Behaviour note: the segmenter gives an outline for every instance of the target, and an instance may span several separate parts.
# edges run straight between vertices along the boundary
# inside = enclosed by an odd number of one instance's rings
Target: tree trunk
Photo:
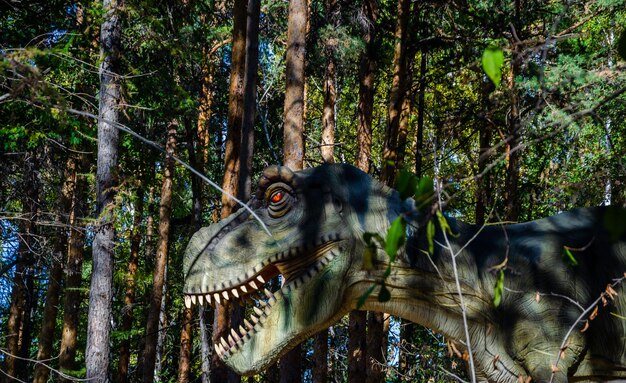
[[[59,296],[63,274],[63,264],[68,247],[68,231],[64,225],[67,224],[71,225],[73,218],[73,202],[77,184],[77,168],[76,160],[70,156],[67,162],[64,176],[65,180],[60,192],[59,204],[61,216],[70,217],[69,222],[59,222],[58,237],[54,252],[45,300],[45,305],[41,328],[38,342],[39,346],[37,360],[45,361],[51,358],[58,310]],[[48,380],[50,369],[42,364],[36,364],[33,383],[44,383]]]
[[[510,107],[508,121],[508,133],[506,149],[508,161],[507,163],[505,185],[505,208],[507,221],[515,222],[519,219],[521,208],[521,204],[519,190],[519,178],[521,162],[521,151],[517,149],[521,142],[521,137],[520,133],[521,124],[519,106],[520,101],[516,91],[516,85],[515,78],[520,73],[521,57],[520,47],[515,40],[511,41],[512,49],[511,70],[509,75],[508,88]],[[521,39],[520,19],[521,11],[521,0],[515,0],[515,5],[514,28]]]
[[[395,39],[393,65],[393,74],[388,112],[388,122],[385,134],[383,153],[383,162],[382,181],[388,185],[393,184],[398,165],[399,135],[400,126],[407,82],[406,76],[407,62],[406,56],[407,46],[407,28],[408,28],[410,0],[398,0],[397,11],[397,22],[395,32]]]
[[[334,150],[336,123],[335,113],[337,92],[336,89],[336,66],[335,57],[337,46],[337,42],[333,40],[328,40],[325,45],[325,50],[327,57],[327,61],[324,85],[323,117],[322,119],[323,125],[321,139],[321,156],[324,163],[334,163]],[[329,25],[334,28],[338,28],[338,19],[339,11],[336,0],[326,0],[326,20]]]
[[[234,18],[230,81],[228,111],[228,126],[225,150],[225,170],[222,187],[233,195],[237,197],[240,166],[240,157],[242,130],[243,112],[245,67],[247,16],[247,0],[235,0],[234,7]],[[234,201],[228,195],[222,194],[222,219],[230,215],[236,208]]]
[[[29,331],[30,312],[29,295],[33,293],[29,290],[29,286],[32,282],[32,266],[34,262],[32,251],[36,246],[35,240],[36,230],[35,224],[39,202],[39,185],[38,172],[39,164],[36,152],[28,152],[25,162],[23,187],[24,192],[22,205],[25,218],[22,224],[18,249],[16,255],[15,271],[13,281],[9,311],[9,315],[7,319],[6,345],[5,366],[3,377],[3,381],[10,381],[14,378],[21,377],[25,368],[25,352],[24,344],[30,345],[30,335],[26,333]]]
[[[475,221],[479,225],[484,224],[487,220],[486,213],[488,208],[492,202],[491,199],[491,174],[484,174],[487,166],[491,160],[490,151],[491,147],[492,129],[491,115],[492,104],[489,99],[489,94],[495,89],[490,79],[483,82],[484,113],[485,117],[480,127],[479,136],[478,170],[479,178],[477,179]]]
[[[238,195],[240,168],[240,159],[244,105],[244,88],[246,53],[247,7],[247,0],[235,0],[233,8],[233,31],[228,112],[228,127],[224,158],[225,162],[225,169],[222,187],[226,192],[234,196]],[[237,320],[240,316],[237,308],[225,302],[215,308],[213,333],[212,337],[214,345],[223,337],[227,337],[229,329],[237,325]],[[239,382],[241,378],[228,369],[222,362],[216,353],[213,353],[211,364],[211,381],[230,382]],[[225,192],[222,196],[222,207],[221,216],[223,220],[236,210],[235,202]]]
[[[379,383],[384,382],[385,374],[385,351],[387,347],[387,338],[386,334],[388,329],[388,314],[376,312],[368,312],[368,319],[367,346],[367,366],[368,370],[366,376],[365,383]]]
[[[166,308],[167,306],[167,292],[168,286],[166,282],[167,280],[167,274],[168,268],[166,259],[165,265],[165,269],[163,277],[163,286],[161,296],[161,300],[158,318],[157,340],[155,353],[154,382],[158,383],[162,382],[161,373],[163,366],[163,355],[165,340],[168,328],[168,320]]]
[[[245,72],[244,81],[244,111],[242,119],[242,139],[240,155],[240,171],[238,192],[240,200],[247,201],[251,196],[252,188],[251,183],[252,163],[254,144],[254,127],[256,112],[257,82],[259,25],[260,15],[260,0],[248,0],[248,10],[247,14]]]
[[[423,177],[423,144],[424,126],[425,104],[426,77],[427,63],[427,53],[423,48],[420,57],[420,72],[418,96],[418,115],[416,139],[416,154],[415,152],[416,160],[415,173],[418,178]]]
[[[348,330],[349,334],[348,345],[348,383],[362,383],[366,380],[367,366],[366,351],[367,353],[366,337],[367,313],[366,311],[354,311],[350,312]]]
[[[76,361],[78,330],[81,303],[84,297],[80,289],[82,285],[82,272],[84,256],[84,229],[78,225],[79,221],[85,214],[85,203],[86,179],[76,176],[74,181],[76,185],[72,198],[69,219],[69,237],[67,249],[67,257],[64,270],[64,295],[63,326],[61,334],[59,361],[59,368],[63,371],[74,371],[78,369]],[[79,163],[79,172],[85,165],[85,156]]]
[[[378,5],[376,1],[372,0],[363,1],[362,10],[365,19],[361,23],[363,27],[362,35],[366,46],[365,50],[361,57],[359,73],[359,100],[357,114],[357,155],[356,166],[369,173],[372,141],[372,126],[376,61],[375,58],[375,41],[376,31],[375,27],[378,16]]]
[[[141,222],[143,217],[144,205],[144,187],[138,186],[136,193],[136,198],[131,238],[130,254],[126,279],[126,290],[124,300],[124,305],[122,312],[121,331],[125,334],[120,346],[118,368],[118,383],[128,382],[128,374],[129,370],[131,341],[130,336],[134,321],[133,308],[135,301],[136,275],[139,265],[139,254],[142,234],[141,231]]]
[[[158,240],[155,259],[151,298],[150,299],[146,326],[145,343],[143,359],[143,381],[146,383],[153,383],[155,376],[154,372],[158,345],[159,324],[162,307],[163,290],[165,282],[165,275],[167,263],[169,239],[172,198],[172,190],[174,167],[174,161],[169,155],[174,155],[176,148],[176,140],[177,122],[173,120],[168,128],[166,150],[168,155],[165,159],[164,171],[162,185],[159,212]]]
[[[313,349],[313,356],[311,372],[312,376],[311,378],[312,383],[326,383],[328,379],[328,330],[326,329],[316,334],[314,338]]]
[[[114,240],[113,214],[115,189],[117,183],[115,172],[117,168],[119,131],[111,124],[118,122],[120,94],[120,80],[117,75],[120,52],[121,26],[120,10],[122,3],[117,0],[103,0],[104,19],[101,28],[101,48],[99,118],[98,129],[98,158],[96,188],[96,214],[98,218],[93,245],[93,266],[90,291],[85,359],[86,369],[86,377],[96,383],[108,381],[109,361],[109,345],[112,292]]]
[[[293,170],[301,170],[304,166],[304,123],[305,81],[305,61],[306,33],[308,14],[308,4],[306,0],[291,0],[289,4],[286,62],[286,86],[284,106],[283,164]],[[301,365],[302,353],[301,346],[299,345],[282,357],[279,364],[280,368],[280,383],[286,383],[301,381]]]
[[[304,95],[305,73],[305,54],[306,32],[308,13],[308,5],[306,0],[291,0],[289,4],[286,62],[286,85],[284,109],[284,141],[283,164],[293,170],[302,170],[304,163]]]
[[[184,308],[181,317],[181,333],[180,350],[177,383],[189,383],[189,374],[191,366],[191,346],[192,341],[191,337],[193,316],[193,309],[189,308]]]

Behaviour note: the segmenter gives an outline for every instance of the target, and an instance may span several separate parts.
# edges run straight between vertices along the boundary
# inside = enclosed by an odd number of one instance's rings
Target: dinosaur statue
[[[429,241],[423,223],[412,199],[401,200],[398,192],[383,185],[353,166],[335,164],[293,172],[285,167],[274,166],[267,168],[249,205],[258,217],[243,209],[221,222],[199,230],[189,242],[184,261],[186,306],[240,301],[253,302],[243,323],[215,345],[215,350],[230,368],[246,376],[264,369],[302,340],[329,326],[353,309],[371,287],[381,283],[390,259],[381,248],[375,251],[373,267],[364,267],[365,232],[385,233],[396,216],[404,215],[409,222],[406,231],[407,238],[384,281],[391,294],[389,301],[380,302],[376,293],[369,295],[360,309],[384,312],[427,326],[465,345],[465,333],[450,248],[455,254],[457,273],[464,304],[477,380],[490,382],[603,381],[626,379],[626,293],[623,281],[626,277],[626,210],[615,208],[579,209],[527,223],[478,227],[448,217],[449,235],[438,222],[433,240]],[[504,289],[500,305],[494,306],[494,287],[502,269],[504,273]],[[281,274],[282,288],[271,293],[263,284]],[[576,267],[563,261],[565,248],[576,259]]]

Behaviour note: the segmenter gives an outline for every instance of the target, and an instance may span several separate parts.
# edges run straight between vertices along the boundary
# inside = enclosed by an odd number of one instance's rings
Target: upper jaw
[[[229,334],[218,341],[214,346],[217,353],[228,363],[229,359],[235,369],[248,368],[259,369],[258,364],[267,362],[254,362],[255,356],[244,350],[248,348],[256,349],[260,345],[282,349],[288,345],[280,343],[288,342],[307,329],[293,328],[281,335],[284,339],[276,339],[275,335],[268,335],[264,328],[267,321],[275,322],[270,326],[279,325],[287,316],[295,317],[298,307],[305,298],[306,288],[300,290],[301,286],[307,284],[324,270],[338,254],[338,248],[343,241],[339,233],[321,237],[315,245],[296,247],[267,256],[253,266],[239,267],[237,272],[224,277],[218,268],[209,271],[202,281],[199,289],[188,280],[185,287],[185,305],[190,308],[193,304],[210,305],[221,304],[225,302],[249,303],[248,315],[238,327],[230,330]],[[283,286],[274,292],[265,284],[279,274],[283,275]],[[249,361],[233,363],[238,359],[237,354],[245,355]],[[210,254],[210,261],[224,254]],[[290,309],[294,312],[284,312]]]

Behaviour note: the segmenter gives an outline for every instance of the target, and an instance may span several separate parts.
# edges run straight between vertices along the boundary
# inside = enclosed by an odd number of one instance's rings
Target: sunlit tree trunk
[[[246,39],[245,74],[244,79],[244,110],[242,118],[242,141],[240,153],[240,171],[238,192],[240,200],[247,201],[251,196],[251,182],[252,164],[254,144],[254,128],[256,113],[257,81],[259,38],[260,0],[248,0]]]
[[[104,15],[100,36],[101,50],[99,116],[98,129],[98,159],[96,187],[96,214],[98,218],[93,245],[93,265],[90,291],[85,359],[86,369],[86,377],[95,383],[108,381],[111,317],[114,241],[113,215],[115,190],[117,183],[115,173],[117,169],[119,131],[111,124],[118,123],[120,95],[120,79],[117,75],[119,68],[121,33],[121,21],[120,12],[122,4],[119,0],[103,0]]]
[[[323,162],[328,163],[334,163],[334,147],[335,141],[336,119],[335,114],[337,93],[336,86],[336,63],[335,57],[338,43],[333,38],[326,41],[325,51],[327,56],[326,61],[326,69],[324,83],[324,94],[322,123],[321,146],[320,150]],[[326,0],[325,4],[326,10],[326,21],[329,26],[333,28],[338,28],[339,9],[336,0]]]
[[[301,170],[304,166],[304,140],[305,62],[306,35],[308,12],[308,5],[307,0],[291,0],[289,4],[286,62],[286,85],[284,106],[283,157],[283,164],[293,170]],[[301,346],[299,345],[280,359],[280,383],[288,383],[300,381],[302,352]]]
[[[246,49],[247,10],[247,0],[235,0],[233,7],[233,26],[228,111],[228,126],[224,157],[225,168],[222,188],[228,193],[234,196],[238,195],[240,168],[240,158],[244,104],[244,88]],[[226,301],[216,307],[214,314],[214,321],[212,339],[214,344],[218,343],[222,337],[227,337],[230,328],[236,328],[242,314],[240,308],[230,304]],[[217,353],[213,353],[211,364],[211,381],[230,382],[238,382],[242,380],[222,363]],[[236,210],[235,201],[225,193],[222,196],[222,207],[221,216],[223,220]]]
[[[406,76],[407,72],[407,61],[406,57],[407,45],[407,33],[409,14],[410,0],[398,0],[397,9],[397,19],[395,31],[395,38],[393,64],[393,74],[391,88],[389,95],[388,119],[384,142],[383,155],[384,165],[383,163],[382,181],[390,186],[393,183],[398,164],[399,134],[401,120],[407,82]]]

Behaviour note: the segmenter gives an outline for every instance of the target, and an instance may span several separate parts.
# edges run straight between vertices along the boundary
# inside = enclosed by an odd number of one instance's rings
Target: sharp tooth
[[[245,294],[247,293],[247,289],[246,286],[242,285],[243,286],[240,286],[241,291]]]
[[[257,322],[258,324],[258,319],[255,315],[251,315],[250,319],[252,323],[256,325]]]
[[[254,290],[257,290],[258,288],[255,282],[254,281],[250,281],[249,284]]]
[[[236,343],[232,335],[229,334],[228,339],[228,340],[230,347],[234,347]]]
[[[231,329],[231,333],[233,337],[236,341],[237,344],[241,339],[240,335],[237,333],[235,329]]]
[[[245,336],[247,333],[247,332],[243,326],[241,324],[239,327],[239,331],[241,335],[241,336]]]
[[[225,337],[221,337],[220,340],[221,344],[224,348],[225,350],[229,349],[229,345],[228,344],[224,338]]]
[[[232,289],[231,292],[236,298],[239,298],[239,294],[237,290],[236,289]]]
[[[246,328],[251,329],[253,328],[253,326],[248,320],[244,318],[244,323],[246,327]]]
[[[213,304],[212,303],[211,295],[210,294],[206,294],[205,297],[206,301],[208,304],[209,305]]]
[[[218,293],[216,293],[213,295],[215,300],[216,304],[220,304],[220,297]]]
[[[218,344],[214,344],[214,348],[216,353],[219,355],[221,355],[220,348]]]
[[[222,293],[222,297],[223,296],[225,300],[229,300],[229,296],[227,291],[223,291]]]
[[[263,314],[263,311],[258,308],[259,307],[254,306],[253,308],[256,314],[260,316],[264,315]]]
[[[268,289],[264,289],[264,292],[267,297],[271,298],[273,295]]]
[[[195,295],[191,295],[190,299],[192,303],[193,304],[195,305],[197,301],[197,296]]]
[[[259,300],[258,302],[261,306],[265,307],[267,306],[267,302],[266,302],[263,300]]]
[[[266,282],[261,275],[258,275],[256,279],[262,284],[266,283]]]
[[[202,306],[204,306],[204,297],[203,295],[199,295],[197,296],[198,302],[198,304]]]
[[[192,305],[191,298],[189,295],[185,295],[184,298],[184,303],[186,308],[190,309]]]

